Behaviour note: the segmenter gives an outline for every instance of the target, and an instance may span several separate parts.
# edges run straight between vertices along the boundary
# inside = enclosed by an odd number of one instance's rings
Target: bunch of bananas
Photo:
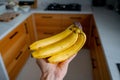
[[[83,46],[86,40],[86,36],[84,32],[78,27],[76,25],[72,24],[73,25],[70,25],[67,29],[62,32],[50,37],[40,40],[37,41],[30,45],[30,50],[33,50],[32,56],[35,58],[45,58],[49,61],[48,62],[52,63],[56,63],[61,62],[69,58],[78,52]]]

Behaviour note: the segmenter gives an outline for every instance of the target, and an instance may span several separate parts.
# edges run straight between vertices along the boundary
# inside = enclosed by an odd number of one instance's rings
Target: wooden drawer
[[[62,17],[63,19],[68,20],[66,19],[75,20],[82,20],[86,18],[88,16],[84,14],[63,14]]]
[[[91,59],[93,71],[93,76],[94,80],[101,80],[100,70],[101,68],[99,63],[101,62],[98,60],[98,58],[97,54],[98,54],[96,46],[96,42],[94,37],[91,37],[91,48],[90,46],[91,50]]]
[[[49,26],[45,26],[43,27],[38,27],[36,28],[38,32],[43,32],[48,33],[46,32],[50,33],[56,31],[54,32],[59,32],[63,30],[61,27],[53,27],[51,26],[47,27]]]
[[[21,39],[20,37],[19,40],[18,40],[14,43],[15,44],[11,46],[8,50],[9,51],[5,51],[7,52],[3,55],[3,58],[5,65],[8,71],[9,64],[10,66],[13,59],[14,59],[21,48],[23,48],[23,47],[26,43],[26,35],[22,35]],[[1,52],[2,52],[2,51],[1,50]]]
[[[24,45],[22,49],[18,52],[14,58],[11,63],[11,65],[9,65],[8,70],[8,74],[10,78],[10,80],[17,80],[15,79],[23,66],[26,62],[30,54],[30,50],[29,52],[28,47],[27,45]]]
[[[40,13],[36,14],[38,13],[34,14],[35,20],[36,25],[38,25],[42,27],[43,26],[47,26],[45,25],[51,26],[49,25],[54,26],[60,26],[61,24],[61,14],[38,14]]]
[[[25,24],[27,25],[25,25],[27,30],[28,30],[28,34],[30,39],[29,40],[30,44],[31,44],[35,41],[36,41],[35,31],[36,33],[35,29],[33,17],[33,15],[30,15],[26,20]]]
[[[12,46],[14,45],[14,41],[15,42],[21,37],[23,37],[21,36],[27,34],[25,33],[25,29],[23,24],[20,25],[15,29],[9,33],[6,37],[1,40],[2,45],[1,46],[2,49],[1,50],[3,56],[6,52],[7,54],[7,52],[11,47]]]
[[[10,63],[15,56],[18,51],[22,48],[25,43],[26,45],[26,40],[25,42],[26,38],[26,34],[25,31],[24,26],[20,26],[22,25],[19,26],[9,34],[2,40],[1,51],[2,55],[6,68],[10,65]]]
[[[95,21],[94,23],[94,18],[92,18],[92,22],[91,26],[92,28],[91,33],[90,48],[92,61],[93,65],[92,63],[93,67],[93,79],[96,80],[111,80],[111,78],[109,72],[108,66],[106,61],[106,57],[105,57],[103,49],[101,43],[98,32],[96,26]]]
[[[78,21],[76,22],[81,22],[81,24],[83,20],[84,22],[85,17],[86,19],[88,15],[80,14],[63,14],[62,17],[63,20],[62,21],[63,27],[67,27],[72,24],[72,23]]]
[[[41,39],[49,37],[61,32],[62,31],[64,31],[60,28],[52,28],[42,27],[40,28],[41,27],[37,28],[38,39]]]

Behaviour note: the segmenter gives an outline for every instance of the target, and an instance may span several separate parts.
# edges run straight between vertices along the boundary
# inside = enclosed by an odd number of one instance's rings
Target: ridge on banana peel
[[[72,44],[73,46],[76,41],[77,41],[78,35],[78,33],[74,32],[72,32],[72,33],[63,39],[57,42],[42,48],[40,48],[32,53],[32,56],[35,58],[46,58],[51,56],[57,53],[58,52],[62,51],[72,46]]]
[[[68,27],[68,28],[61,32],[53,36],[43,39],[39,40],[35,42],[30,45],[30,50],[36,50],[41,47],[41,48],[49,45],[56,42],[61,40],[66,37],[70,34],[71,34],[74,28],[74,24],[73,24]]]
[[[48,62],[53,63],[58,63],[63,61],[69,58],[75,54],[77,54],[78,51],[82,48],[86,41],[86,36],[84,32],[82,32],[78,34],[78,38],[75,44],[67,49],[63,51],[56,53],[56,55],[54,55],[49,58],[48,57]]]

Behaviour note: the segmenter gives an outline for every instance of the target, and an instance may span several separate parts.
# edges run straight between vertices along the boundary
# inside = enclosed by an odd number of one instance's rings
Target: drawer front
[[[54,26],[54,25],[59,26],[60,26],[61,22],[61,15],[59,14],[34,14],[35,20],[36,25],[38,25],[42,27],[43,26],[44,26],[48,25],[49,27],[49,25]]]
[[[86,19],[88,15],[78,14],[66,14],[62,15],[62,17],[63,20],[62,21],[63,27],[67,27],[73,23],[76,22],[81,22],[81,24],[84,20],[85,19]]]
[[[5,54],[4,52],[3,58],[6,68],[10,67],[8,66],[12,64],[11,63],[14,58],[19,51],[26,43],[26,35],[22,35],[21,39],[20,37],[19,40],[16,41],[6,52]],[[2,52],[2,51],[1,50],[1,52]]]
[[[11,64],[10,63],[18,51],[22,48],[25,43],[26,45],[26,35],[25,31],[24,26],[18,26],[17,28],[5,37],[2,41],[3,45],[2,43],[1,50],[2,56],[6,67],[7,67]]]
[[[83,14],[64,14],[63,13],[62,18],[66,20],[66,19],[77,20],[84,20],[82,19],[86,18],[87,15]]]
[[[21,36],[26,34],[25,31],[24,24],[22,24],[20,25],[6,36],[6,37],[2,39],[1,43],[2,43],[1,47],[2,49],[1,50],[3,56],[11,47],[12,46],[13,46],[16,41],[20,38],[23,37]]]
[[[42,28],[38,29],[37,30],[38,39],[41,39],[49,37],[61,32],[62,30],[63,29],[58,29],[46,28],[44,28],[40,29]]]
[[[17,80],[14,78],[16,78],[21,69],[24,65],[28,58],[30,54],[30,50],[29,52],[28,47],[27,45],[24,45],[22,49],[18,52],[14,58],[11,63],[11,65],[9,65],[8,70],[8,74],[10,78],[10,80]]]

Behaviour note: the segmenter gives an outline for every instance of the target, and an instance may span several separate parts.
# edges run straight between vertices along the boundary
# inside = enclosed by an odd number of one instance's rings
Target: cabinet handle
[[[44,32],[44,34],[54,34],[51,32]]]
[[[82,17],[70,17],[70,19],[82,19]]]
[[[14,34],[9,37],[9,39],[11,39],[15,37],[18,33],[17,30]]]
[[[23,52],[21,50],[20,52],[16,57],[15,59],[18,60],[20,56],[21,56]]]
[[[100,41],[98,37],[95,37],[96,45],[99,46],[100,46]]]
[[[28,23],[24,23],[25,28],[27,35],[28,33],[28,28],[26,27],[28,27],[27,24]]]
[[[46,18],[51,19],[53,17],[51,16],[42,16],[42,18]]]
[[[94,59],[92,59],[92,67],[94,70],[97,66],[96,63],[96,60]]]

